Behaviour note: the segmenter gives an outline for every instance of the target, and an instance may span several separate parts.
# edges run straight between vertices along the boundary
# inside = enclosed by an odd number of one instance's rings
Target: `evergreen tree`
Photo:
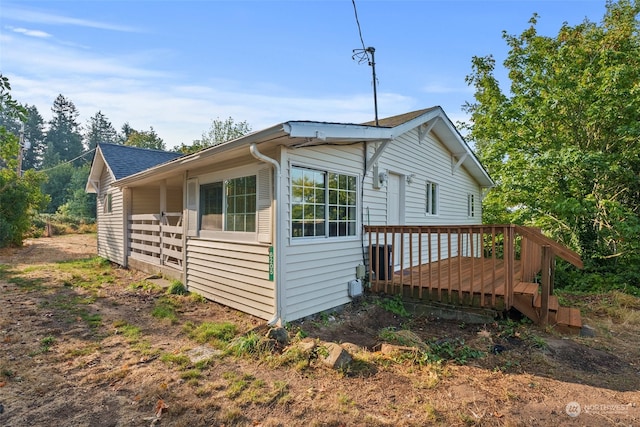
[[[24,149],[23,166],[23,170],[32,169],[39,169],[41,168],[46,149],[45,135],[44,130],[44,121],[42,117],[35,106],[30,106],[26,105],[27,115],[27,120],[24,129],[24,136],[25,142],[29,147]]]
[[[86,145],[89,150],[94,149],[98,143],[111,143],[115,144],[119,142],[117,132],[111,123],[101,111],[98,111],[94,116],[89,119],[85,136]]]
[[[67,99],[61,93],[55,100],[52,109],[53,117],[49,123],[49,129],[45,138],[47,145],[45,156],[43,163],[44,167],[52,167],[58,163],[71,160],[81,155],[84,149],[80,126],[77,122],[79,114],[73,102]]]

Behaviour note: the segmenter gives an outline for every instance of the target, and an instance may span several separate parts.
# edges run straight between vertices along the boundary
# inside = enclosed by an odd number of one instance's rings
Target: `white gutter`
[[[274,189],[275,215],[275,227],[273,227],[273,234],[275,241],[274,247],[275,269],[275,283],[274,288],[275,298],[275,312],[271,320],[267,321],[269,326],[275,325],[282,321],[283,306],[282,301],[283,294],[282,290],[283,282],[283,267],[282,246],[284,241],[282,237],[282,231],[281,223],[282,210],[279,204],[280,200],[281,170],[280,164],[275,160],[259,152],[256,143],[250,144],[250,152],[252,156],[259,160],[273,165],[274,169],[274,177],[273,181]]]

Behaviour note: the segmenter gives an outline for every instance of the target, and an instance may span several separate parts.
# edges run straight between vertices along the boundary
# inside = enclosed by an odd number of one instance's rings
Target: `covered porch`
[[[152,274],[160,274],[166,277],[183,281],[185,237],[183,223],[183,182],[181,176],[169,179],[165,179],[153,185],[147,185],[139,187],[130,187],[125,190],[127,213],[126,217],[127,251],[127,265]]]
[[[486,308],[503,311],[515,308],[538,324],[572,328],[582,327],[579,310],[558,305],[557,297],[553,296],[555,260],[556,255],[581,269],[583,265],[579,255],[545,236],[537,229],[513,225],[455,225],[451,226],[366,226],[365,230],[368,234],[369,277],[372,291],[447,304]]]

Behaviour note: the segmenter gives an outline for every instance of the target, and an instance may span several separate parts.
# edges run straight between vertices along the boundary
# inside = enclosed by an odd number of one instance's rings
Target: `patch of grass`
[[[166,291],[167,294],[176,295],[186,295],[188,294],[188,290],[186,288],[183,283],[177,280],[173,280],[170,284]]]
[[[402,317],[408,317],[409,313],[404,306],[403,300],[401,295],[397,295],[391,298],[385,298],[376,300],[374,304],[378,305],[387,311]]]
[[[194,302],[199,303],[206,303],[208,302],[206,298],[199,294],[195,293],[190,293],[189,296]]]
[[[215,322],[204,322],[188,333],[189,337],[200,343],[211,343],[218,346],[222,346],[232,340],[236,334],[237,328],[235,324],[228,322],[217,323]]]
[[[97,343],[93,343],[79,348],[75,348],[67,351],[66,355],[70,358],[74,358],[82,356],[86,356],[91,354],[99,350],[100,350],[101,346]]]
[[[200,369],[190,369],[181,373],[180,377],[185,380],[196,380],[202,377],[202,373]]]
[[[63,271],[86,270],[94,272],[101,270],[111,269],[111,265],[110,261],[105,258],[96,256],[89,258],[81,259],[77,260],[63,261],[56,263],[59,270]]]
[[[238,376],[234,373],[226,373],[222,375],[229,383],[227,388],[226,395],[228,398],[233,399],[237,398],[250,384],[255,378],[249,374],[245,374],[241,376]]]
[[[467,346],[462,339],[448,339],[444,340],[440,340],[429,343],[429,350],[422,353],[422,357],[423,361],[429,363],[441,361],[452,361],[458,364],[464,365],[470,360],[480,358],[485,356],[486,352]]]
[[[5,280],[15,273],[11,269],[9,265],[4,264],[0,264],[0,280]]]
[[[156,301],[155,305],[152,311],[151,310],[151,315],[157,318],[166,319],[173,323],[177,322],[178,318],[176,311],[176,303],[172,300],[168,298],[162,297]]]
[[[130,324],[122,320],[114,322],[114,326],[116,329],[116,334],[122,334],[130,342],[135,342],[139,340],[142,334],[140,328],[136,326]]]
[[[32,291],[43,290],[45,286],[42,286],[44,279],[40,278],[34,278],[14,277],[10,277],[7,281],[10,283],[14,284],[23,290],[28,291]]]
[[[263,347],[261,347],[261,337],[255,332],[253,331],[248,334],[243,335],[232,340],[228,345],[228,349],[231,353],[237,357],[255,356],[260,354]]]
[[[142,281],[138,282],[134,282],[129,285],[129,289],[136,291],[139,290],[147,291],[153,293],[161,293],[163,289],[159,286],[155,284],[145,280]]]
[[[170,366],[175,365],[183,369],[184,369],[191,365],[191,361],[189,357],[184,354],[180,353],[164,353],[160,356],[160,360]]]
[[[426,350],[427,346],[421,338],[411,331],[403,329],[399,330],[392,327],[388,327],[380,330],[378,336],[383,340],[389,343],[402,346],[413,347],[419,350]]]
[[[56,341],[55,337],[51,336],[43,337],[40,341],[40,346],[38,350],[30,352],[28,355],[32,357],[39,354],[43,354],[49,352],[51,348],[55,343]]]

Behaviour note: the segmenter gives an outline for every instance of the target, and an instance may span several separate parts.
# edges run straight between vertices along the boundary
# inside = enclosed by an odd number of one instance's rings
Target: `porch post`
[[[160,185],[159,205],[160,211],[159,219],[160,219],[159,223],[160,253],[159,252],[160,260],[160,265],[165,265],[163,251],[164,244],[163,241],[163,226],[165,223],[166,217],[163,215],[166,211],[166,202],[167,194],[166,180],[161,180]]]
[[[548,245],[543,245],[542,248],[541,283],[541,296],[540,323],[541,326],[545,326],[548,324],[549,312],[549,301],[551,293],[552,282],[552,265],[554,256],[552,247]]]

